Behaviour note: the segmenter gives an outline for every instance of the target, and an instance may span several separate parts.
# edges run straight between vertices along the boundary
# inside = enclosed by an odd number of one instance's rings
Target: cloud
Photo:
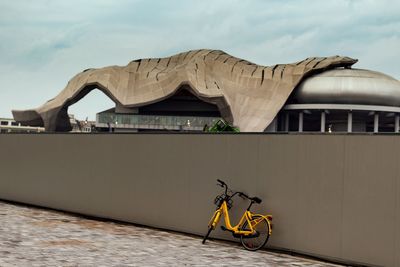
[[[12,108],[35,107],[58,93],[72,76],[86,68],[110,65],[124,65],[135,58],[168,56],[188,49],[206,48],[221,49],[236,56],[261,64],[268,65],[293,62],[311,56],[347,55],[361,60],[356,66],[378,70],[400,79],[400,68],[398,64],[400,57],[400,0],[345,0],[327,1],[305,0],[247,0],[191,1],[175,0],[163,1],[131,0],[64,1],[54,0],[20,1],[0,1],[0,75],[1,84],[0,99],[6,99],[0,107],[0,116],[9,116]],[[94,114],[99,108],[95,101],[91,106]],[[86,117],[85,112],[76,111],[78,116]],[[22,94],[30,97],[21,100]]]

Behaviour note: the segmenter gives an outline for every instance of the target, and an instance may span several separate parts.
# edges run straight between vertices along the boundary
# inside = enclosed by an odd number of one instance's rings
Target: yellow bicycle
[[[272,232],[272,215],[267,215],[255,214],[250,211],[251,206],[255,203],[259,204],[263,201],[257,197],[250,197],[242,192],[233,192],[229,190],[227,184],[221,180],[217,179],[219,186],[224,187],[225,190],[223,194],[217,196],[213,202],[218,206],[212,217],[208,225],[208,231],[202,242],[204,244],[211,232],[211,231],[215,229],[223,214],[226,226],[221,226],[222,230],[231,232],[233,236],[240,239],[244,248],[251,251],[255,251],[263,247],[267,242]],[[250,200],[250,204],[244,213],[236,227],[231,225],[228,211],[232,206],[232,199],[236,194],[243,198]]]

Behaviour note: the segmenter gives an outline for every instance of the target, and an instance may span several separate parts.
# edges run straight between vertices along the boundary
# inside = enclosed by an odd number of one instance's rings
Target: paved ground
[[[59,212],[0,202],[0,266],[124,266],[339,266],[309,259],[266,251],[248,252],[238,245],[234,243],[215,241],[210,241],[205,245],[201,245],[201,238],[187,235],[134,226],[126,224],[93,220]]]

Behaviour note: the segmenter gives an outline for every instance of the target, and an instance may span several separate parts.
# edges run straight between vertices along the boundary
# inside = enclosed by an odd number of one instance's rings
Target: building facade
[[[24,126],[17,122],[13,119],[7,118],[0,118],[0,133],[12,133],[17,132],[32,133],[43,132],[46,130],[42,127],[38,127]]]
[[[392,132],[399,133],[400,101],[400,82],[393,78],[381,73],[368,70],[344,68],[336,68],[307,78],[295,88],[282,108],[265,131],[270,132],[323,132],[327,133],[342,132]],[[221,118],[221,115],[216,107],[201,100],[187,90],[181,89],[178,93],[166,100],[136,108],[127,108],[117,107],[98,113],[96,120],[96,127],[102,131],[157,131],[161,130],[174,131],[202,131],[205,125],[211,125]]]
[[[97,114],[96,129],[102,131],[202,131],[205,126],[210,126],[221,118],[245,132],[399,132],[400,96],[400,81],[379,72],[351,68],[358,60],[339,56],[319,58],[308,58],[302,61],[290,64],[280,64],[268,67],[258,65],[229,55],[220,50],[195,50],[182,53],[166,58],[134,60],[124,67],[116,66],[86,70],[72,78],[65,89],[55,98],[36,109],[22,111],[14,110],[13,114],[16,120],[23,125],[44,126],[47,131],[72,131],[73,126],[67,112],[69,106],[77,102],[92,90],[97,89],[102,91],[115,102],[115,107]]]

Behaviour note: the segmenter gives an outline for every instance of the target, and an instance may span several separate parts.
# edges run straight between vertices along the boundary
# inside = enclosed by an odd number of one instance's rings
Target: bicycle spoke
[[[260,216],[255,217],[250,223],[252,227],[256,232],[257,236],[251,237],[246,237],[242,236],[241,238],[241,242],[244,247],[248,250],[252,250],[253,251],[257,250],[261,248],[265,245],[268,240],[269,236],[269,222],[264,218]],[[243,230],[250,230],[250,228],[247,221],[243,225]],[[254,222],[254,227],[253,225]]]

